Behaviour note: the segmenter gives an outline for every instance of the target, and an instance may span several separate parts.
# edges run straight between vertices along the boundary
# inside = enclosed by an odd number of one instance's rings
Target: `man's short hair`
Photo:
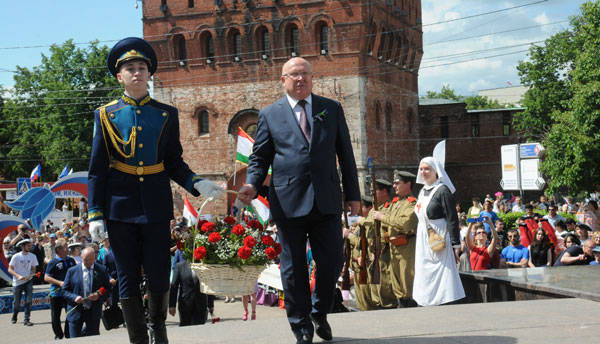
[[[571,218],[567,218],[565,222],[566,225],[575,225],[576,223],[576,221],[575,220]]]
[[[560,220],[554,223],[554,225],[555,229],[557,227],[563,228],[561,229],[566,229],[566,225],[564,221]]]
[[[513,232],[518,236],[520,236],[519,231],[516,229],[512,228],[508,230],[507,231],[507,235]]]
[[[67,248],[67,244],[66,240],[61,238],[61,239],[56,240],[55,247],[55,249],[62,248]]]
[[[534,209],[533,205],[532,205],[528,203],[528,204],[525,205],[525,209],[528,210],[532,210]]]

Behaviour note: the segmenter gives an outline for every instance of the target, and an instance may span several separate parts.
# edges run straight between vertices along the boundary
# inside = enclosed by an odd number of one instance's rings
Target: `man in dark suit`
[[[312,72],[310,64],[302,58],[292,58],[283,65],[281,80],[287,95],[259,112],[258,127],[252,154],[249,159],[246,183],[240,190],[239,199],[248,204],[256,195],[258,186],[262,185],[271,165],[272,175],[268,198],[272,217],[277,226],[283,250],[281,257],[281,274],[284,290],[287,316],[298,343],[312,343],[313,331],[326,340],[331,340],[332,334],[326,316],[332,307],[336,281],[343,265],[343,246],[341,220],[342,202],[339,177],[337,172],[336,155],[340,166],[346,202],[353,214],[358,213],[360,196],[355,162],[348,129],[342,108],[339,102],[312,94]],[[317,267],[316,284],[311,300],[306,263],[306,246],[308,238]]]
[[[93,335],[99,335],[99,327],[102,311],[102,304],[109,294],[100,295],[100,289],[103,288],[108,292],[110,287],[108,275],[104,267],[100,264],[94,264],[96,257],[94,249],[90,247],[82,250],[82,264],[71,267],[68,271],[62,289],[62,294],[64,298],[68,300],[69,304],[67,308],[67,320],[69,323],[69,332],[71,338]],[[82,327],[85,322],[85,327],[82,331]]]
[[[185,326],[203,324],[206,322],[208,315],[208,309],[214,306],[211,301],[215,298],[209,300],[208,296],[200,291],[200,283],[196,275],[191,270],[189,262],[184,260],[176,264],[174,270],[173,278],[171,283],[169,305],[169,312],[173,317],[175,314],[175,307],[178,302],[178,306],[180,322],[179,326]]]

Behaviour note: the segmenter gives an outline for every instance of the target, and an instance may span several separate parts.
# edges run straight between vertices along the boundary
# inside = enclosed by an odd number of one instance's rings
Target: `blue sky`
[[[578,13],[583,0],[552,0],[507,11],[434,25],[430,24],[536,2],[532,0],[499,1],[495,0],[422,0],[422,8],[424,40],[424,55],[419,74],[419,89],[422,94],[429,90],[439,91],[445,83],[463,95],[474,94],[477,90],[508,86],[508,81],[514,85],[520,84],[515,66],[519,60],[526,59],[526,52],[510,53],[527,49],[527,43],[544,40],[553,34],[568,27],[567,17]],[[111,47],[119,38],[142,35],[142,15],[141,2],[136,10],[136,0],[104,0],[100,1],[82,0],[22,0],[18,1],[1,1],[0,10],[0,85],[9,87],[13,84],[11,71],[18,65],[28,67],[40,64],[41,53],[47,53],[49,45],[72,39],[76,42],[87,42],[98,39]],[[479,60],[474,58],[502,54],[508,55]],[[531,27],[535,28],[504,33],[502,31]],[[461,39],[486,34],[492,35],[468,39]],[[22,48],[39,45],[45,46],[36,48]],[[454,63],[463,60],[472,60],[464,63]],[[473,55],[470,51],[484,51]],[[465,54],[445,57],[454,54]]]

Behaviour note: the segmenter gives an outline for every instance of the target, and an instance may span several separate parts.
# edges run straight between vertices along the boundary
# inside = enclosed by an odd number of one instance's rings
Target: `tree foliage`
[[[526,110],[518,114],[514,121],[515,127],[523,132],[526,137],[541,141],[546,148],[546,153],[541,165],[541,170],[546,174],[550,194],[562,189],[573,195],[583,191],[596,191],[600,169],[600,61],[597,56],[600,49],[600,5],[598,1],[591,1],[581,5],[581,15],[570,18],[570,28],[547,39],[542,46],[531,47],[529,61],[520,62],[518,68],[522,84],[531,87],[525,95],[524,102]]]
[[[494,109],[503,108],[506,106],[512,106],[510,105],[504,105],[500,104],[497,100],[492,100],[484,96],[469,96],[465,97],[460,95],[457,95],[454,90],[448,85],[443,85],[440,92],[432,91],[426,91],[426,98],[436,98],[447,99],[465,102],[467,110],[486,109]]]
[[[10,96],[4,99],[4,105],[0,114],[0,158],[3,162],[0,166],[0,173],[6,180],[14,180],[18,177],[28,176],[30,172],[38,163],[42,163],[42,180],[54,180],[67,163],[76,171],[86,170],[89,160],[93,130],[93,110],[113,98],[120,93],[118,83],[107,70],[105,63],[109,48],[93,43],[84,48],[79,48],[70,40],[63,44],[51,46],[49,56],[42,54],[41,64],[30,69],[18,66],[14,76],[15,84]]]

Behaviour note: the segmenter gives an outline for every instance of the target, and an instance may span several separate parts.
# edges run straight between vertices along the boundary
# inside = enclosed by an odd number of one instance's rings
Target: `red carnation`
[[[212,232],[208,237],[208,241],[211,243],[215,243],[221,240],[222,239],[221,235],[217,232]]]
[[[246,246],[242,246],[238,251],[238,257],[245,260],[249,258],[250,257],[252,253],[252,249],[250,247]]]
[[[263,229],[263,227],[261,223],[257,220],[253,219],[246,223],[250,226],[250,227],[254,229],[258,229],[260,231],[264,230]]]
[[[232,233],[238,236],[240,236],[244,234],[245,233],[245,229],[242,225],[238,224],[237,224],[233,227],[232,232]]]
[[[106,294],[107,290],[103,287],[100,287],[98,291],[98,292],[101,296]]]
[[[272,260],[276,258],[277,254],[276,250],[272,247],[269,247],[265,249],[265,252],[268,258],[268,259]]]
[[[207,232],[213,231],[216,227],[214,223],[212,222],[205,222],[201,227],[201,231],[206,233]]]
[[[246,236],[243,241],[244,245],[249,247],[250,248],[254,247],[256,244],[256,240],[251,236]]]
[[[235,218],[231,216],[228,216],[223,219],[223,220],[226,224],[230,225],[234,225],[237,222]]]
[[[201,228],[201,227],[203,224],[208,222],[207,220],[203,219],[199,220],[198,221],[198,222],[196,226],[198,227],[196,228]]]
[[[206,248],[203,246],[199,246],[201,247],[197,247],[194,251],[194,259],[196,260],[200,260],[204,258],[206,256],[207,252]]]
[[[38,279],[41,278],[41,272],[38,271],[35,275]]]
[[[282,250],[282,248],[281,244],[277,243],[275,243],[273,247],[274,247],[275,250],[278,255],[281,254]]]
[[[184,246],[182,241],[180,240],[178,240],[176,244],[177,249],[181,251],[182,249],[183,251],[183,246]]]
[[[262,235],[261,241],[262,239],[262,243],[268,246],[273,246],[275,243],[274,239],[270,236],[267,235],[263,236]]]

